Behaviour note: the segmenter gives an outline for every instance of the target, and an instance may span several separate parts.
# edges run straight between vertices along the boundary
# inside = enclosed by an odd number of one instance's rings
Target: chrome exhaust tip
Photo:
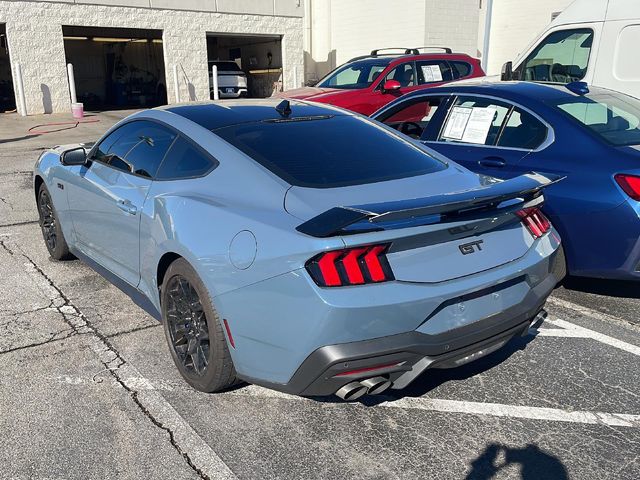
[[[343,400],[348,401],[352,401],[356,400],[364,395],[368,392],[368,388],[359,382],[352,382],[345,385],[338,390],[335,394]]]
[[[378,377],[374,377],[364,380],[360,383],[367,388],[367,393],[372,395],[376,395],[381,393],[388,389],[391,385],[391,381],[385,377],[379,376]]]

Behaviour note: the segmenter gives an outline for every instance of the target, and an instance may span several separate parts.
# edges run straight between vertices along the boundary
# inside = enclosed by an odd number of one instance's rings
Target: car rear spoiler
[[[402,221],[405,228],[408,221],[435,215],[439,216],[438,222],[457,219],[465,216],[487,211],[498,211],[505,208],[500,205],[509,200],[519,199],[519,201],[509,203],[508,208],[526,203],[538,197],[544,188],[566,178],[556,175],[531,172],[511,179],[468,190],[420,198],[363,205],[334,207],[296,227],[299,232],[315,237],[323,238],[343,234],[351,234],[384,229],[382,224]],[[344,229],[356,224],[365,224],[348,231]]]

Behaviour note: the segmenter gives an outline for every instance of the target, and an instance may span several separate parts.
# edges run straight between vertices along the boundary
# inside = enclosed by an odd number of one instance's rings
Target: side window
[[[506,103],[480,97],[459,96],[450,110],[439,136],[438,141],[492,145],[496,144],[503,123],[511,107]]]
[[[157,173],[156,178],[160,180],[194,177],[203,175],[219,164],[214,160],[181,136],[179,136],[169,150]]]
[[[420,139],[424,131],[429,123],[433,118],[443,98],[439,96],[429,96],[402,103],[393,109],[387,112],[384,117],[376,119],[393,128],[414,138]]]
[[[98,149],[101,156],[96,155],[95,159],[124,171],[145,177],[153,178],[169,147],[177,135],[163,126],[147,121],[133,121],[123,126],[121,135],[113,142],[105,155],[101,143]]]
[[[527,112],[514,108],[510,114],[499,138],[497,145],[503,147],[527,149],[536,149],[543,143],[547,136],[547,127],[535,117]]]
[[[415,75],[413,62],[408,62],[397,66],[387,74],[384,81],[395,80],[399,82],[402,87],[416,86],[416,75]]]
[[[416,62],[418,82],[419,85],[446,81],[451,81],[454,79],[453,72],[448,62],[441,60],[432,60],[430,61],[420,61]]]
[[[453,74],[453,78],[456,79],[467,77],[471,74],[471,66],[469,63],[461,61],[449,61],[452,68]]]
[[[522,80],[561,83],[568,83],[580,80],[585,76],[593,40],[593,31],[589,29],[573,29],[571,30],[559,30],[548,35],[533,51],[518,70]]]

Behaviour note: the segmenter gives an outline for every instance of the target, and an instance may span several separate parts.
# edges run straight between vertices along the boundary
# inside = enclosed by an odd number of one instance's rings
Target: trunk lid
[[[386,256],[396,279],[401,281],[435,283],[462,277],[500,266],[523,256],[533,245],[534,239],[515,213],[524,207],[541,204],[540,192],[543,187],[557,180],[537,175],[524,176],[503,182],[487,177],[473,175],[454,167],[436,173],[386,182],[331,189],[313,189],[293,187],[285,195],[285,209],[305,222],[297,228],[303,233],[321,237],[340,235],[347,247],[370,244],[390,244]]]

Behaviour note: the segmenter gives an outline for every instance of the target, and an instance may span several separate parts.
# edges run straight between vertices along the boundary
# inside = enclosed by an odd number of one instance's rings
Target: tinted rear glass
[[[217,66],[219,71],[236,71],[240,72],[242,71],[238,65],[234,62],[210,62],[209,65],[209,71],[213,65]]]
[[[616,146],[635,145],[640,145],[640,100],[618,93],[612,92],[589,94],[556,101],[553,105],[608,142]]]
[[[292,185],[316,188],[328,188],[371,183],[425,174],[443,169],[445,165],[399,136],[358,117],[348,116],[336,116],[319,119],[278,122],[268,121],[236,125],[216,130],[215,133]]]

